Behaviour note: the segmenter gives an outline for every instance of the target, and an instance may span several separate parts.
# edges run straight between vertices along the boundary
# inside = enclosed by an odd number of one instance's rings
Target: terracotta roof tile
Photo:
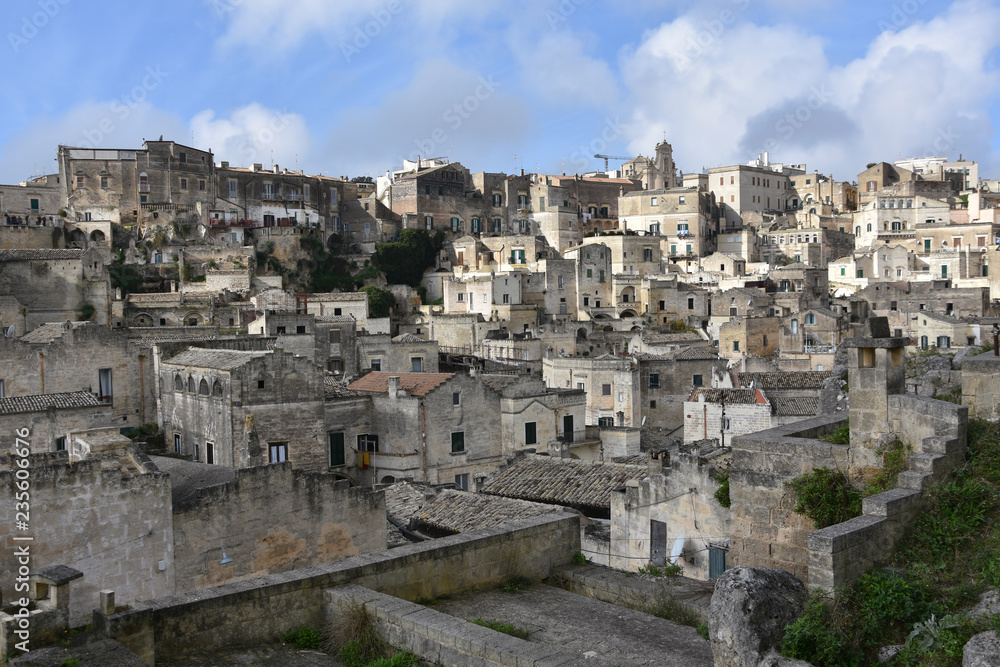
[[[388,384],[389,378],[398,376],[400,380],[400,388],[405,390],[414,396],[424,396],[453,377],[454,373],[405,373],[371,372],[347,386],[347,390],[375,393],[388,393]]]
[[[761,372],[757,373],[743,372],[736,374],[738,385],[742,388],[750,387],[752,382],[755,388],[764,389],[821,389],[825,380],[833,374],[827,371],[780,371],[778,372]]]
[[[14,396],[0,398],[0,414],[11,414],[35,412],[42,412],[53,407],[57,409],[68,409],[97,407],[103,405],[93,393],[85,391],[70,392],[50,394]]]
[[[732,389],[724,388],[720,389],[706,388],[697,388],[692,393],[688,400],[692,402],[698,401],[700,396],[704,396],[706,402],[713,403],[719,403],[724,399],[727,404],[766,404],[769,402],[760,389]]]

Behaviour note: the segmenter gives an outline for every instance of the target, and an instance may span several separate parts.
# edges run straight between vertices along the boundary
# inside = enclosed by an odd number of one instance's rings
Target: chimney
[[[390,376],[388,379],[388,394],[390,398],[394,400],[398,398],[400,387],[400,376]]]
[[[253,166],[253,171],[256,172],[262,171],[262,163],[254,163]]]
[[[278,174],[280,174],[280,169],[278,164],[274,164],[273,169],[273,173]]]
[[[222,169],[228,169],[230,165],[231,164],[227,161],[222,161],[220,164]]]
[[[658,475],[663,474],[665,466],[669,463],[669,452],[663,451],[665,452],[650,452],[648,456],[647,466],[649,475]]]

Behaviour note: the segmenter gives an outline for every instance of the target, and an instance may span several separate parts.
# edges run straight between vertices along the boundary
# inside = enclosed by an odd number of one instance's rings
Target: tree
[[[426,269],[434,265],[436,253],[440,249],[443,239],[443,234],[439,232],[433,237],[425,229],[402,229],[397,241],[377,245],[374,257],[375,264],[384,272],[389,284],[406,284],[414,287],[418,286]]]
[[[394,295],[389,291],[382,289],[374,285],[363,286],[360,291],[367,293],[368,297],[369,315],[374,318],[389,317],[391,308],[395,305]]]

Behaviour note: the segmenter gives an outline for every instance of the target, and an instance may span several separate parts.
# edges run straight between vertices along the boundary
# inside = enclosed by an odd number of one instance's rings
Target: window
[[[329,343],[332,344],[339,344],[341,341],[341,329],[330,329],[328,333]]]
[[[276,329],[276,335],[283,335],[287,333],[286,328],[285,326],[277,326]]]
[[[464,299],[465,295],[462,291],[457,294],[457,302],[462,303],[464,302]]]
[[[586,277],[589,279],[593,277],[593,270],[588,268],[586,271]]]
[[[525,443],[526,445],[537,444],[536,422],[527,422],[524,425]]]
[[[178,159],[180,163],[186,163],[186,153],[184,152],[180,152],[179,155]]]
[[[98,380],[99,392],[99,400],[103,403],[111,404],[113,400],[112,375],[112,369],[108,368],[103,369],[99,369],[99,376]]]
[[[658,198],[656,197],[652,197],[651,200],[651,206],[657,206],[658,204]]]
[[[856,270],[856,277],[860,279],[860,278],[864,278],[864,270],[860,268]]]
[[[602,396],[611,396],[612,394],[612,388],[611,384],[602,384]]]
[[[378,434],[359,434],[357,437],[357,450],[363,452],[372,452],[377,453],[379,450]]]
[[[733,342],[733,351],[736,352],[740,351],[740,343],[738,340],[734,341]]]
[[[179,374],[175,374],[174,383],[174,391],[183,391],[183,379]]]
[[[198,393],[205,396],[209,395],[209,386],[206,379],[202,378],[199,384],[199,389]]]
[[[700,374],[696,374],[692,376],[692,383],[694,387],[699,387],[703,386],[703,376]]]
[[[206,442],[206,464],[215,464],[214,443]]]
[[[279,463],[287,461],[287,443],[269,443],[269,463]]]
[[[422,372],[422,361],[423,361],[422,357],[413,357],[411,360],[411,368],[412,372]]]
[[[237,180],[233,179],[229,179],[229,197],[234,200],[237,196]]]
[[[452,402],[453,406],[457,406],[461,405],[461,392],[453,392],[452,397]]]
[[[468,472],[463,474],[455,475],[455,483],[458,488],[463,491],[469,491],[469,476]]]
[[[685,196],[681,195],[680,197],[679,195],[678,203],[681,204],[685,204]]]
[[[55,451],[59,452],[60,451],[66,451],[66,437],[59,437],[55,439]]]
[[[264,389],[265,387],[265,381],[262,379],[257,381],[257,388],[260,389]]]
[[[102,176],[101,179],[101,188],[107,189],[109,186],[109,180],[107,176]]]
[[[304,325],[297,325],[296,328],[296,334],[305,334],[306,332],[306,326]]]
[[[657,405],[657,404],[656,400],[651,400],[650,399],[649,404],[650,409],[655,409]]]
[[[498,207],[502,206],[502,195],[496,193],[492,195],[492,203],[494,207]]]
[[[687,301],[688,301],[688,308],[689,310],[693,310],[695,306],[695,300],[693,297],[689,297]],[[662,305],[661,308],[662,310]]]
[[[193,457],[193,461],[200,461],[200,448],[198,444],[195,444],[194,447]]]
[[[85,187],[84,182],[84,176],[80,175],[79,174],[76,178],[76,188],[78,189],[82,189]]]
[[[458,432],[452,432],[451,437],[451,451],[453,454],[465,452],[464,431],[460,431]]]
[[[180,189],[182,190],[186,190],[187,188],[187,179],[185,178],[180,178]]]
[[[327,368],[330,372],[339,373],[343,371],[343,363],[342,359],[338,358],[330,358],[327,363]]]
[[[370,369],[373,371],[381,371],[381,359],[376,358],[370,360]]]
[[[458,231],[460,226],[460,219],[457,217],[452,217],[450,221],[452,231]]]
[[[344,466],[346,464],[345,449],[345,442],[344,433],[340,432],[329,433],[329,445],[330,467]]]
[[[213,396],[216,398],[222,398],[223,394],[223,388],[222,384],[219,380],[215,380],[213,384]]]
[[[598,417],[598,427],[614,427],[614,421],[613,417]]]
[[[649,378],[649,388],[657,388],[660,386],[659,381],[659,373],[650,373]]]
[[[816,325],[816,317],[814,313],[809,313],[805,315],[804,324],[809,325]]]

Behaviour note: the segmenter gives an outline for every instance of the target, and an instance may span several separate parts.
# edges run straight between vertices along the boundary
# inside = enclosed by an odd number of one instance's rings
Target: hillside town
[[[55,146],[56,172],[0,188],[0,476],[1,654],[17,656],[19,582],[20,469],[30,472],[30,592],[33,641],[93,624],[107,641],[153,665],[213,647],[261,643],[355,603],[368,605],[398,646],[443,664],[572,664],[594,646],[495,644],[499,657],[463,648],[469,630],[443,625],[420,635],[426,600],[482,589],[513,577],[537,581],[559,570],[565,594],[630,607],[612,592],[668,571],[692,589],[694,623],[664,629],[677,661],[639,660],[640,653],[669,650],[644,643],[593,656],[586,664],[714,664],[749,664],[719,634],[711,586],[731,569],[780,568],[800,586],[835,591],[886,558],[922,509],[926,490],[963,464],[970,420],[998,417],[1000,362],[992,355],[1000,323],[1000,180],[981,173],[974,157],[920,156],[858,165],[858,173],[840,181],[817,165],[778,163],[765,151],[746,163],[684,171],[666,139],[633,158],[597,155],[605,170],[586,173],[473,171],[490,166],[423,154],[375,177],[310,175],[278,164],[243,163],[162,137],[120,149]],[[895,437],[913,453],[886,490],[865,498],[861,514],[827,528],[797,509],[791,481],[821,467],[865,480],[885,469],[884,448]]]

